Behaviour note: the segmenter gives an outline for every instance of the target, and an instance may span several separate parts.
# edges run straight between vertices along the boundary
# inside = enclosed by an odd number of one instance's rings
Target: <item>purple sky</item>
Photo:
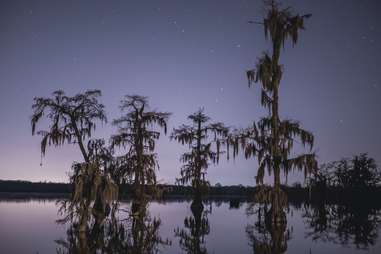
[[[260,105],[258,88],[248,88],[245,70],[253,67],[256,59],[270,45],[264,40],[263,27],[247,24],[248,20],[260,20],[263,14],[262,1],[258,0],[194,0],[109,1],[1,0],[0,6],[0,113],[2,120],[0,126],[0,179],[14,179],[58,181],[67,181],[67,173],[73,160],[81,159],[78,148],[70,145],[60,148],[49,148],[40,168],[40,138],[31,136],[30,120],[32,100],[36,96],[49,96],[54,90],[63,89],[70,95],[89,89],[101,89],[103,93],[102,101],[105,105],[110,121],[120,115],[118,104],[124,94],[139,94],[148,96],[153,108],[173,113],[169,123],[170,130],[186,121],[186,116],[203,106],[212,118],[231,126],[244,127],[266,114]],[[292,5],[298,12],[314,14],[306,23],[307,30],[301,33],[299,44],[294,48],[288,44],[281,59],[286,71],[281,86],[281,114],[283,118],[292,118],[300,121],[303,127],[314,132],[319,163],[366,152],[381,163],[381,99],[380,56],[381,48],[380,23],[381,2],[377,0],[325,0],[313,1],[283,1],[284,5]],[[256,159],[247,160],[240,157],[233,161],[220,163],[217,167],[210,167],[208,177],[212,183],[253,185],[257,166]],[[160,166],[158,177],[162,182],[172,183],[179,174],[179,157],[184,148],[163,135],[157,147]],[[96,130],[95,136],[108,138],[116,129],[108,124]],[[297,174],[289,180],[302,180],[301,176]]]

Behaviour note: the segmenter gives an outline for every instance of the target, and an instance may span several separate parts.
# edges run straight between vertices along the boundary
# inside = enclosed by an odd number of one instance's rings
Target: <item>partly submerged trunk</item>
[[[198,122],[197,131],[197,151],[196,155],[195,172],[195,183],[194,195],[192,205],[194,204],[198,206],[201,204],[202,207],[202,192],[201,187],[202,189],[201,182],[201,140],[202,136],[201,125],[201,121]]]
[[[89,197],[86,198],[86,199],[82,201],[80,206],[79,225],[79,231],[84,233],[87,229],[87,225],[89,218],[89,212],[91,200],[90,202]],[[89,170],[88,169],[90,162],[88,155],[83,143],[82,137],[76,124],[75,119],[72,118],[71,120],[74,129],[78,144],[86,164],[85,170]],[[80,170],[84,170],[83,166]],[[82,172],[86,174],[88,173],[86,172]]]
[[[145,188],[144,165],[143,160],[144,148],[141,121],[138,116],[138,112],[135,119],[136,123],[136,127],[135,146],[137,161],[135,169],[134,190],[133,197],[135,202],[139,202],[144,203],[145,192]]]
[[[275,254],[281,254],[286,252],[287,248],[287,244],[288,236],[286,230],[286,224],[277,224],[279,225],[273,227],[270,232],[272,240],[272,247],[271,245],[272,253]]]
[[[286,223],[286,216],[285,216],[283,208],[284,204],[284,200],[282,200],[284,197],[285,193],[283,193],[280,187],[280,172],[279,168],[277,168],[274,173],[274,184],[272,192],[272,196],[270,213],[271,219],[271,224],[276,225],[280,225]]]
[[[88,245],[88,242],[87,235],[86,231],[80,231],[78,236],[79,238],[79,253],[90,253],[90,249]]]
[[[132,202],[131,206],[131,210],[132,216],[145,216],[145,215],[147,212],[147,203],[140,200],[135,200],[135,198]]]
[[[286,215],[284,209],[284,208],[287,204],[287,198],[286,193],[285,193],[279,188],[273,187],[271,191],[271,207],[269,211],[267,211],[265,215],[266,225],[269,230],[276,228],[282,227],[286,227],[287,223]]]
[[[280,149],[279,118],[279,87],[281,76],[281,66],[278,65],[279,60],[281,43],[276,41],[273,44],[272,69],[273,69],[272,78],[272,89],[273,87],[271,110],[271,128],[272,142],[271,146],[272,157],[274,169],[274,184],[275,190],[280,190],[280,162],[281,158]]]
[[[102,182],[98,187],[96,191],[96,198],[93,205],[92,210],[92,214],[95,220],[95,224],[94,227],[102,227],[104,220],[107,216],[110,210],[109,206],[106,202],[102,192],[105,187],[105,183],[103,179]]]
[[[191,210],[194,215],[198,215],[202,213],[204,208],[201,198],[199,199],[194,199],[191,204]]]
[[[201,204],[200,203],[202,204],[202,194],[201,187],[199,187],[195,189],[194,192],[192,205],[193,203],[197,204]]]
[[[196,204],[194,200],[191,207],[191,208],[195,223],[194,228],[195,226],[193,233],[194,231],[194,238],[195,240],[193,248],[194,247],[195,254],[196,253],[203,253],[201,250],[201,244],[200,237],[202,237],[202,222],[203,204],[201,203]]]
[[[280,186],[280,171],[281,157],[280,144],[279,121],[279,88],[281,77],[281,67],[279,64],[280,51],[281,47],[281,41],[275,37],[273,44],[272,67],[273,71],[272,76],[272,83],[273,91],[272,96],[271,119],[272,149],[272,153],[274,176],[274,183],[272,195],[271,214],[271,225],[279,225],[284,224],[285,220],[285,215],[283,209],[283,203]]]
[[[89,213],[90,201],[86,199],[87,200],[82,201],[80,205],[79,223],[79,230],[80,232],[84,232],[86,231],[88,227]]]
[[[286,252],[287,248],[287,242],[289,239],[289,234],[287,230],[286,220],[285,223],[271,224],[271,209],[268,211],[266,206],[264,207],[260,207],[258,211],[257,228],[257,232],[259,235],[269,232],[271,237],[257,238],[254,234],[254,243],[253,245],[254,249],[254,253],[261,253],[282,254]],[[263,214],[265,215],[263,218]]]
[[[131,227],[132,243],[132,252],[130,253],[143,253],[144,248],[146,244],[150,244],[144,242],[145,238],[145,234],[144,230],[145,230],[144,220],[147,214],[146,206],[143,204],[139,202],[133,201],[131,206],[132,214],[132,223]]]

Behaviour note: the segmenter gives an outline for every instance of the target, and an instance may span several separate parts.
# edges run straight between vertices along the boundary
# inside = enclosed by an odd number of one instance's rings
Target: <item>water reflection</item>
[[[378,237],[378,233],[381,220],[381,210],[364,204],[341,205],[335,204],[327,204],[322,203],[315,205],[306,205],[305,207],[303,216],[308,228],[306,235],[314,240],[327,241],[334,242],[345,246],[352,245],[360,249],[367,249],[375,244]]]
[[[162,239],[159,234],[161,223],[160,218],[152,217],[147,209],[147,205],[136,207],[136,203],[132,202],[131,209],[119,209],[120,212],[126,215],[125,217],[111,217],[99,228],[95,222],[91,228],[85,232],[79,232],[77,223],[71,223],[67,231],[66,240],[57,240],[56,243],[60,246],[57,250],[58,254],[69,253],[121,253],[144,254],[158,253],[161,247],[172,244],[168,239]]]
[[[363,249],[368,249],[367,253],[380,253],[381,247],[381,212],[380,207],[372,207],[364,205],[314,204],[292,204],[286,211],[287,223],[276,227],[266,225],[266,214],[270,209],[270,205],[251,204],[249,210],[246,202],[235,203],[228,200],[212,203],[213,211],[209,202],[202,211],[190,210],[190,201],[172,200],[165,203],[152,202],[139,213],[132,213],[132,202],[122,202],[114,218],[110,216],[100,227],[95,228],[94,223],[90,223],[87,231],[82,235],[78,233],[78,227],[74,221],[63,226],[53,222],[57,219],[57,208],[54,201],[44,201],[13,202],[0,200],[0,235],[2,240],[0,244],[1,253],[142,253],[164,253],[168,254],[189,253],[253,253],[257,254],[278,253],[341,253],[350,254],[363,253]],[[23,244],[19,244],[19,239],[23,239]]]
[[[184,217],[184,227],[175,229],[175,237],[179,238],[179,243],[180,247],[185,253],[192,254],[208,254],[205,236],[210,233],[210,225],[208,219],[208,213],[211,213],[211,203],[208,209],[204,209],[202,205],[197,208],[192,205],[192,216]]]
[[[267,205],[259,204],[249,204],[247,211],[248,215],[252,215],[256,216],[256,220],[254,223],[246,225],[246,233],[249,240],[249,244],[252,248],[254,254],[279,254],[287,252],[287,243],[291,238],[291,230],[287,226],[287,219],[282,220],[278,223],[271,223],[268,218],[270,212]]]

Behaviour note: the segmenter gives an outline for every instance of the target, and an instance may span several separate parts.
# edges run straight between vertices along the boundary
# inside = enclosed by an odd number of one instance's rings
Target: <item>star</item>
[[[237,44],[236,47],[239,48],[242,46],[239,44]]]
[[[185,33],[185,29],[182,29],[181,32],[184,33]]]
[[[210,53],[214,53],[216,51],[212,48],[210,49],[209,50]]]
[[[222,86],[220,89],[221,94],[223,91],[224,93],[224,88]]]

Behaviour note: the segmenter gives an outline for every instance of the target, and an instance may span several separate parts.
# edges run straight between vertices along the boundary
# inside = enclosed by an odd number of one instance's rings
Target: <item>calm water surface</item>
[[[157,246],[161,253],[196,253],[195,249],[204,253],[272,253],[276,245],[286,253],[381,253],[380,228],[381,215],[380,210],[370,208],[366,209],[347,208],[331,205],[323,205],[314,208],[302,205],[299,207],[291,206],[287,214],[287,226],[280,238],[268,232],[261,231],[255,205],[250,209],[250,204],[244,203],[232,205],[228,202],[211,202],[205,205],[205,211],[198,219],[193,215],[188,201],[171,201],[164,203],[153,202],[149,206],[150,219],[160,219],[160,224],[157,228],[157,235],[163,240]],[[0,204],[0,253],[57,253],[57,251],[65,252],[64,243],[69,241],[67,232],[69,225],[56,224],[58,206],[55,200],[2,200]],[[128,202],[122,203],[121,208],[130,206]]]

